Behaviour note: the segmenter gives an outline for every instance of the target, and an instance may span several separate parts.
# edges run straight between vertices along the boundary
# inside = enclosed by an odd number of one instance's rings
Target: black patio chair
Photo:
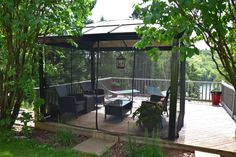
[[[153,102],[157,102],[161,101],[163,105],[162,104],[162,108],[163,112],[166,112],[167,113],[167,117],[168,117],[168,102],[170,91],[170,86],[166,92],[166,96],[158,95],[151,95],[150,97],[150,101]]]
[[[161,101],[166,97],[159,95],[151,95],[150,97],[150,101],[153,102],[157,102]]]
[[[98,104],[104,104],[104,101],[105,93],[103,89],[97,89],[93,90],[92,87],[92,86],[91,82],[81,82],[80,85],[81,88],[85,97],[94,96],[95,99],[97,94],[97,98]]]
[[[82,93],[76,94],[68,94],[67,90],[65,86],[57,86],[55,88],[59,97],[58,100],[60,114],[67,113],[74,113],[76,115],[81,112],[85,111],[85,108],[86,100]]]

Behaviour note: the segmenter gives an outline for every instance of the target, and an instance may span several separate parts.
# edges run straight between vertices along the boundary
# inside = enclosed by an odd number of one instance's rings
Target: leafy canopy
[[[82,28],[90,11],[95,4],[95,0],[19,0],[1,0],[0,3],[0,78],[0,126],[10,128],[14,123],[15,119],[16,119],[23,100],[27,100],[31,102],[38,102],[42,103],[42,101],[35,100],[35,94],[33,89],[36,84],[38,76],[38,66],[39,58],[45,57],[39,53],[43,51],[42,46],[37,44],[37,39],[39,36],[54,35],[76,35],[80,34]]]
[[[198,49],[194,45],[197,41],[204,40],[210,48],[213,61],[215,62],[218,71],[236,88],[236,48],[235,38],[236,34],[236,27],[235,23],[236,19],[236,4],[234,0],[222,0],[218,1],[212,0],[142,0],[144,2],[135,6],[135,14],[144,21],[145,25],[138,30],[138,32],[143,39],[136,46],[140,48],[153,44],[154,42],[165,43],[166,40],[171,41],[175,38],[180,38],[180,40],[185,45],[180,47],[181,57],[189,57],[199,53]],[[215,59],[218,56],[222,65],[222,69],[219,65],[221,64]],[[184,35],[180,36],[181,32]]]

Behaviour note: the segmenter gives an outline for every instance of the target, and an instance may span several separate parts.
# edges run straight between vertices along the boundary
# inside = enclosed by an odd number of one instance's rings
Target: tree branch
[[[220,57],[221,62],[223,66],[223,67],[227,67],[227,64],[225,60],[221,58],[223,57],[218,53],[219,48],[216,46],[218,46],[215,42],[213,45],[215,46],[210,45],[211,41],[209,39],[206,35],[205,36],[203,32],[203,37],[205,38],[203,38],[206,44],[210,47],[211,51],[211,54],[214,55],[213,52],[216,51],[217,52],[219,57]],[[219,67],[219,65],[214,58],[213,58],[213,62],[215,60],[215,63],[217,67]],[[224,73],[220,70],[220,68],[217,68],[217,69],[221,75],[222,74]],[[226,76],[224,75],[223,75],[224,77]],[[213,57],[215,56],[211,56]]]
[[[226,78],[226,80],[230,82],[230,78],[221,71],[221,69],[220,69],[218,64],[215,58],[214,59],[214,54],[213,50],[209,51],[211,52],[211,56],[213,61],[214,62],[219,73]]]
[[[236,5],[234,1],[236,0],[231,0],[231,5],[232,3],[235,13],[236,11]]]
[[[234,12],[233,11],[231,7],[232,7],[230,1],[231,0],[228,0],[228,3],[229,11],[232,17],[232,20],[236,21],[236,17]]]

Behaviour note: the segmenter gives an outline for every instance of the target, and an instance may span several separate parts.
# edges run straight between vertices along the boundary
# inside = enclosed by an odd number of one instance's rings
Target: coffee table
[[[105,105],[105,118],[106,120],[106,115],[110,115],[119,116],[121,119],[122,122],[123,118],[123,117],[129,110],[131,114],[132,112],[132,108],[133,104],[132,101],[124,100],[116,100],[114,101],[109,103]]]

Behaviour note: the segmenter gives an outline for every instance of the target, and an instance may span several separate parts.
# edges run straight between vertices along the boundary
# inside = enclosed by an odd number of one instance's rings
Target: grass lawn
[[[27,139],[15,139],[13,138],[9,140],[4,139],[6,138],[1,138],[1,135],[0,138],[0,157],[98,157],[95,155],[80,153],[76,152],[69,149],[57,149],[53,148],[50,146],[41,144],[37,144],[37,143]]]

